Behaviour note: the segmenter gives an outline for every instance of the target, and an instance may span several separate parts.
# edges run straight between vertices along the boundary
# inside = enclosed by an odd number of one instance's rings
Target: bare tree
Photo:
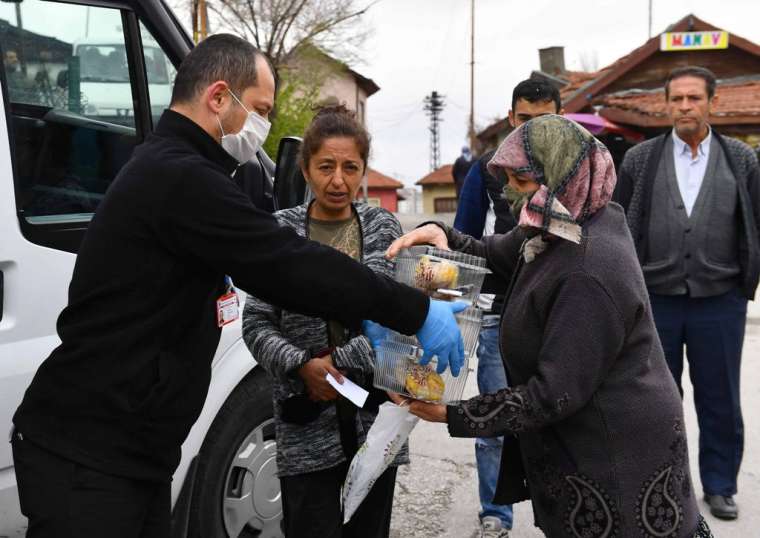
[[[349,61],[358,59],[357,50],[367,37],[368,31],[362,24],[362,18],[370,7],[378,1],[330,0],[208,0],[208,7],[218,18],[222,26],[248,39],[271,58],[276,67],[285,66],[295,51],[307,45],[315,46],[327,53]]]

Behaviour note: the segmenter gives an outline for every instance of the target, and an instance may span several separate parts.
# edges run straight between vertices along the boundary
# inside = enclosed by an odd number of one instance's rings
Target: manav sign
[[[661,34],[661,38],[660,51],[666,51],[704,50],[717,49],[728,49],[729,33],[724,31],[701,31],[699,32],[679,32],[665,33]]]

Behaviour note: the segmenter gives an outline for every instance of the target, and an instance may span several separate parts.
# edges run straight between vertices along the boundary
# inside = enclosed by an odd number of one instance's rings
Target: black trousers
[[[343,513],[341,508],[340,493],[347,473],[348,463],[334,468],[300,475],[280,477],[284,518],[285,538],[388,538],[389,532],[397,469],[393,467],[387,469],[378,479],[347,525],[342,525]]]
[[[740,400],[740,372],[747,311],[747,299],[736,289],[719,296],[704,298],[693,298],[686,296],[662,296],[652,294],[650,298],[656,326],[668,365],[682,394],[683,351],[685,344],[699,428],[699,464],[701,483],[706,494],[729,496],[737,494],[737,479],[743,454],[744,430]]]
[[[26,538],[168,538],[170,531],[171,505],[170,484],[141,481],[105,474],[56,455],[32,443],[16,430],[11,440],[21,511],[30,520]]]

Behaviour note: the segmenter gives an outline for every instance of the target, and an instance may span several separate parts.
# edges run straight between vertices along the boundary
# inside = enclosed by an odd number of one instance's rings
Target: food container
[[[374,385],[379,388],[397,393],[420,400],[437,403],[445,403],[460,400],[467,380],[469,357],[466,358],[458,377],[454,377],[448,367],[442,374],[436,374],[437,360],[435,356],[427,366],[420,366],[418,363],[423,354],[422,349],[416,345],[390,340],[386,340],[376,351],[374,377]]]
[[[437,357],[424,367],[418,364],[423,352],[416,338],[391,331],[389,336],[377,351],[374,381],[376,387],[395,392],[417,399],[434,402],[444,403],[461,399],[468,372],[469,359],[476,351],[483,312],[475,306],[485,275],[489,273],[484,259],[461,253],[441,250],[426,246],[416,246],[401,252],[396,261],[396,280],[421,290],[434,299],[467,302],[470,306],[455,315],[464,343],[465,361],[458,377],[454,377],[447,366],[443,374],[436,375]]]
[[[401,251],[396,260],[395,279],[399,282],[415,287],[435,299],[451,301],[463,301],[472,305],[476,303],[485,275],[491,272],[487,268],[485,259],[457,252],[442,250],[429,246],[416,246]]]

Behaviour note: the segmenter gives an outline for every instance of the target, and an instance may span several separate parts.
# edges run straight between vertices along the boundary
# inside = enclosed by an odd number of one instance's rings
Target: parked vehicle
[[[72,56],[78,59],[79,88],[85,105],[83,114],[120,123],[120,119],[132,112],[132,95],[126,49],[123,39],[118,36],[88,37],[73,44]],[[143,35],[142,40],[143,55],[150,99],[151,114],[155,123],[163,110],[169,106],[172,88],[176,71],[171,63],[155,41]],[[73,76],[71,71],[65,71],[65,77]],[[68,84],[68,78],[62,79]]]
[[[67,302],[67,290],[78,248],[92,216],[109,185],[135,148],[153,128],[159,111],[168,104],[174,70],[193,44],[163,0],[85,0],[74,3],[40,0],[0,1],[0,50],[5,60],[0,76],[0,264],[0,431],[4,435],[11,430],[11,418],[38,366],[58,343],[55,320]],[[242,341],[239,322],[225,328],[212,363],[212,382],[203,410],[182,447],[182,459],[173,479],[173,536],[280,537],[281,506],[275,459],[275,446],[269,383]],[[19,509],[10,444],[0,442],[0,536],[19,536],[27,524]],[[246,181],[263,181],[271,194],[272,163],[263,153],[246,167]],[[94,28],[113,30],[107,41],[87,37]],[[97,62],[93,51],[110,58],[110,62]]]

